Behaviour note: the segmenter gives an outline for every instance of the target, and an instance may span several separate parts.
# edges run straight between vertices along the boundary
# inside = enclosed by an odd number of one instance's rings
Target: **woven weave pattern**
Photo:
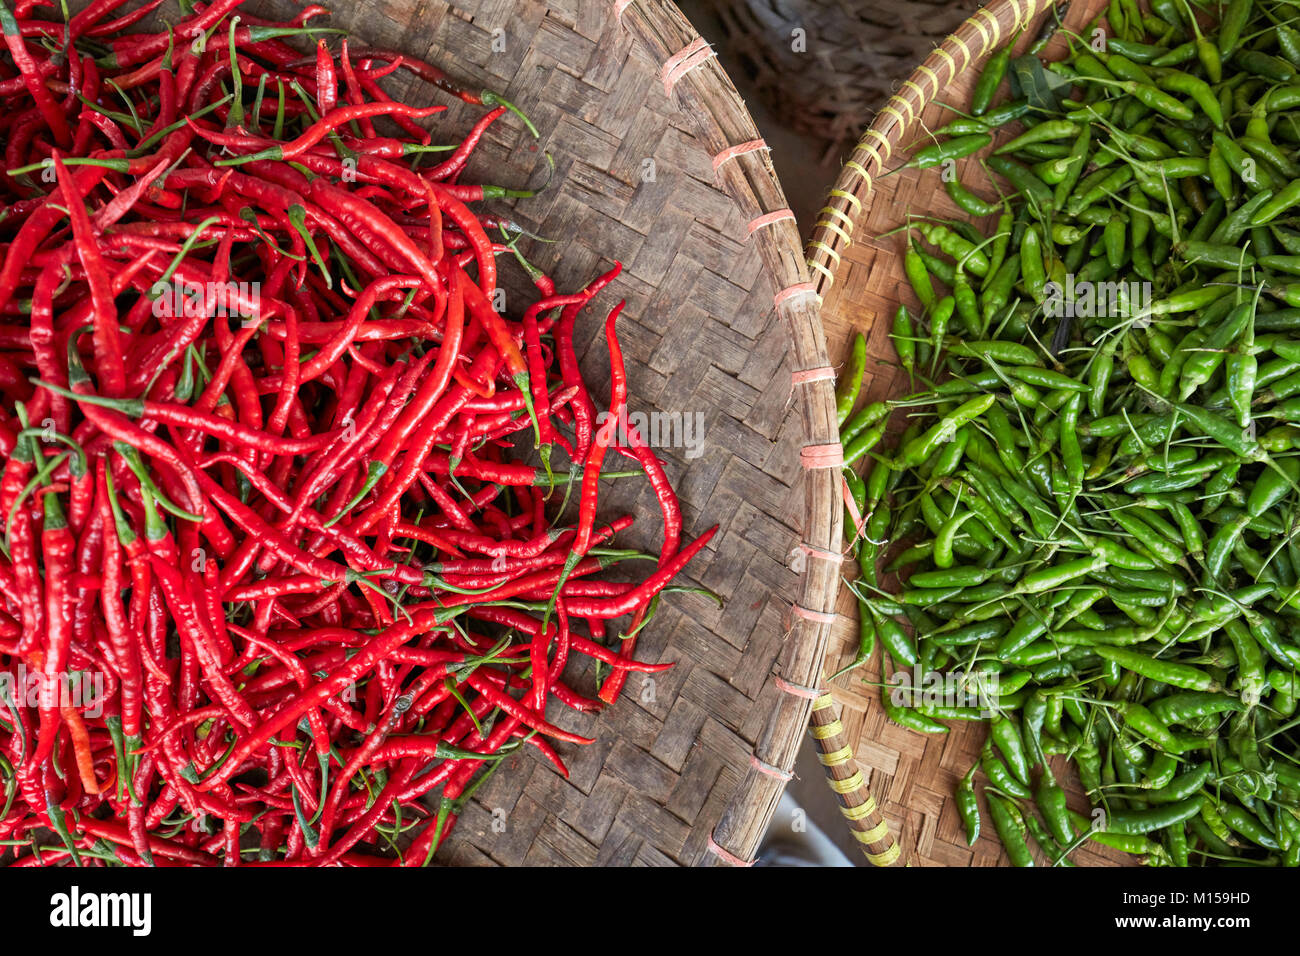
[[[851,338],[859,330],[868,337],[868,361],[861,402],[883,400],[912,390],[888,335],[891,318],[900,301],[918,313],[920,308],[903,273],[904,234],[886,235],[906,222],[908,215],[968,219],[948,198],[938,170],[880,175],[904,163],[910,142],[927,142],[924,129],[939,127],[953,115],[932,101],[966,104],[983,58],[1028,23],[1019,47],[1027,47],[1047,20],[1051,0],[1004,0],[982,9],[905,81],[865,134],[835,184],[809,245],[810,265],[824,299],[822,315],[831,355],[846,356]],[[857,765],[902,848],[901,862],[915,865],[976,866],[1008,865],[981,799],[984,833],[973,848],[967,845],[953,797],[956,783],[977,760],[986,736],[984,723],[951,722],[948,735],[923,735],[889,722],[880,703],[878,655],[874,662],[833,681],[831,688]],[[846,588],[839,597],[841,624],[834,627],[825,667],[830,674],[853,659],[858,644],[856,600]],[[1133,862],[1134,858],[1089,842],[1070,855],[1078,865],[1112,865]],[[975,158],[958,163],[957,175],[963,184],[990,199],[996,194]],[[1075,810],[1088,809],[1074,773],[1058,758],[1052,765]],[[1092,0],[1070,5],[1065,27],[1079,32],[1105,4]],[[1062,46],[1059,36],[1043,53],[1049,58]],[[894,416],[890,429],[903,430],[902,416]]]
[[[789,767],[806,721],[807,703],[786,701],[773,683],[779,654],[796,679],[808,679],[820,660],[828,626],[801,626],[792,637],[788,609],[798,601],[830,605],[835,578],[823,569],[813,584],[786,565],[814,499],[830,500],[830,478],[806,482],[798,461],[805,434],[834,425],[829,382],[802,388],[803,402],[792,402],[790,371],[826,362],[813,299],[804,293],[774,311],[774,293],[807,279],[793,222],[772,214],[785,205],[764,151],[754,150],[714,171],[712,159],[725,145],[757,138],[734,89],[706,53],[680,71],[671,97],[666,96],[661,65],[694,34],[670,3],[644,0],[630,6],[583,0],[489,0],[452,9],[440,3],[339,4],[332,20],[363,42],[423,57],[462,81],[501,93],[519,105],[542,132],[538,144],[509,116],[491,128],[470,165],[464,181],[521,187],[547,180],[546,152],[556,163],[550,187],[536,199],[486,204],[554,243],[523,240],[520,251],[553,276],[560,291],[579,288],[619,258],[626,270],[578,322],[576,346],[598,407],[608,396],[608,361],[601,327],[605,309],[628,300],[618,328],[628,370],[631,412],[660,412],[703,429],[656,450],[681,498],[688,538],[719,522],[721,531],[677,583],[707,587],[725,601],[725,611],[701,594],[670,594],[640,638],[638,658],[678,663],[662,675],[633,675],[620,702],[597,716],[552,706],[548,718],[598,741],[589,747],[556,746],[571,772],[567,781],[528,748],[512,756],[477,794],[436,859],[452,864],[690,864],[716,862],[709,838],[740,860],[752,856],[784,781],[754,770],[755,749],[770,763]],[[656,553],[661,539],[658,503],[643,478],[604,484],[601,515],[636,514],[638,521],[619,545]],[[385,85],[402,100],[451,104],[437,129],[465,130],[481,114],[399,72]],[[502,258],[507,313],[516,317],[535,296],[523,272]],[[701,86],[726,107],[706,124],[689,105]],[[594,694],[594,675],[573,664],[567,678],[581,693]],[[839,533],[838,515],[817,531],[823,546]],[[748,224],[766,215],[751,238]]]
[[[910,73],[940,41],[979,6],[972,0],[893,0],[871,3],[848,0],[713,0],[728,39],[756,83],[759,93],[784,121],[797,130],[835,144],[851,142],[876,109],[894,92],[898,80]]]

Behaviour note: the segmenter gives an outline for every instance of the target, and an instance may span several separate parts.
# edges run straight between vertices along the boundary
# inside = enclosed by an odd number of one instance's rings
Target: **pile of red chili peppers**
[[[608,424],[599,424],[573,350],[575,320],[618,267],[567,296],[516,252],[517,228],[469,206],[511,192],[458,181],[485,129],[515,108],[491,93],[465,89],[433,65],[386,50],[356,48],[313,23],[326,11],[313,5],[285,24],[255,18],[233,0],[183,4],[183,19],[158,32],[132,32],[161,0],[124,12],[124,0],[96,0],[68,19],[55,4],[0,0],[0,137],[5,142],[0,275],[0,724],[0,860],[17,865],[425,865],[474,789],[508,752],[530,745],[566,773],[553,742],[588,743],[544,717],[549,701],[591,712],[617,699],[629,672],[662,670],[630,656],[660,594],[714,533],[681,546],[681,510],[659,460],[626,422],[627,385],[612,312],[605,323],[612,373]],[[646,474],[662,506],[663,548],[654,571],[637,583],[601,579],[598,573],[637,554],[610,546],[632,517],[597,524],[597,490],[611,448]],[[403,69],[487,112],[459,145],[440,147],[420,122],[444,107],[415,108],[391,99],[379,81]],[[497,256],[524,263],[538,293],[518,321],[497,312]],[[578,654],[596,659],[598,691],[588,698],[564,683],[566,663]],[[570,488],[579,497],[576,524],[558,524]],[[539,449],[544,468],[528,466],[514,448]],[[553,468],[549,452],[558,445],[573,465]],[[290,44],[305,36],[317,41],[314,56]]]

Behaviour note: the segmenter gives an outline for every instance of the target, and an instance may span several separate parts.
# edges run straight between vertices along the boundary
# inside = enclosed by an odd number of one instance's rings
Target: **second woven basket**
[[[831,190],[808,245],[808,263],[823,301],[822,317],[832,358],[845,359],[852,336],[860,330],[868,337],[868,361],[862,401],[885,400],[911,390],[889,337],[890,320],[901,302],[915,311],[918,304],[903,273],[904,234],[889,234],[912,216],[967,218],[949,199],[938,171],[894,170],[907,160],[907,147],[953,117],[942,104],[967,104],[984,59],[1019,35],[1015,49],[1022,53],[1044,29],[1054,26],[1053,0],[995,0],[964,23],[904,81],[867,130]],[[816,716],[812,733],[823,749],[823,762],[836,765],[830,774],[832,788],[840,792],[855,773],[869,786],[899,844],[897,864],[960,866],[1008,865],[997,837],[988,831],[970,848],[952,796],[958,780],[977,758],[987,734],[983,722],[955,722],[949,734],[933,736],[916,733],[888,721],[881,704],[879,656],[873,663],[852,671],[831,683],[831,696],[840,710],[839,720],[829,706],[820,722],[841,724],[840,735],[819,734]],[[825,671],[830,674],[853,659],[858,645],[856,601],[846,587],[841,593]],[[1107,7],[1105,0],[1076,0],[1062,8],[1064,30],[1080,31]],[[1133,857],[1087,843],[1070,856],[1078,865],[1114,865],[1133,862]],[[1075,810],[1089,806],[1074,775],[1059,758],[1053,764]],[[957,176],[992,193],[975,157],[958,164]],[[1059,33],[1042,53],[1046,60],[1061,56],[1065,44]],[[849,807],[871,799],[849,793],[841,798]],[[850,819],[864,844],[867,827]],[[981,813],[989,819],[981,796]]]

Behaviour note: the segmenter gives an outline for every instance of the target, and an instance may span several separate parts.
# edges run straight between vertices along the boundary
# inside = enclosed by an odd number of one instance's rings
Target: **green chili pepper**
[[[929,457],[940,442],[952,439],[959,428],[986,412],[996,401],[996,395],[985,395],[968,401],[943,417],[935,425],[903,446],[895,463],[896,468],[914,467]]]
[[[988,260],[986,255],[977,247],[977,243],[966,238],[942,223],[924,222],[914,223],[912,227],[924,237],[926,241],[937,247],[946,254],[964,263],[964,267],[977,276],[985,276],[988,271]]]
[[[926,169],[941,165],[948,161],[966,157],[990,145],[992,138],[988,133],[975,133],[970,135],[956,136],[914,152],[903,168]]]
[[[864,480],[850,469],[845,468],[842,473],[843,479],[850,492],[850,496],[860,516],[865,514],[865,501],[866,493]]]
[[[860,433],[845,447],[843,457],[844,465],[850,467],[865,456],[867,452],[876,446],[883,438],[888,424],[888,420],[881,420],[874,426]]]
[[[1033,860],[1027,844],[1027,832],[1023,819],[1014,805],[1009,800],[987,791],[985,792],[990,814],[994,827],[1013,866],[1022,867],[1033,867]]]
[[[1015,777],[1023,786],[1028,787],[1030,783],[1030,768],[1020,731],[1015,723],[1000,715],[995,715],[991,721],[989,729],[990,737]]]
[[[1225,58],[1231,55],[1237,47],[1252,11],[1253,4],[1252,0],[1229,0],[1221,13],[1218,31],[1217,44],[1220,55]]]
[[[1002,208],[1000,204],[990,202],[983,199],[968,189],[958,180],[954,178],[945,178],[945,188],[949,196],[957,207],[973,217],[981,218],[996,213]]]
[[[872,605],[870,610],[877,635],[881,643],[893,659],[909,667],[915,666],[919,658],[914,644],[911,638],[898,622],[891,617],[880,613]]]
[[[993,97],[1006,75],[1011,57],[1011,47],[1007,46],[993,53],[985,64],[976,83],[972,94],[970,110],[973,116],[982,116],[987,113],[992,104]]]
[[[1029,226],[1023,233],[1019,250],[1022,279],[1026,291],[1034,302],[1041,304],[1046,298],[1047,273],[1043,258],[1041,238],[1036,226]]]
[[[854,658],[847,664],[826,678],[828,680],[833,680],[870,660],[874,652],[876,641],[876,631],[870,609],[865,603],[859,602],[859,643]]]
[[[993,361],[1001,365],[1030,367],[1040,364],[1040,354],[1034,349],[1021,343],[996,340],[978,340],[976,341],[953,341],[949,346],[949,352],[953,355]],[[990,387],[1000,381],[995,375],[990,380]]]
[[[909,246],[905,253],[904,262],[905,273],[914,292],[921,303],[922,307],[927,309],[932,305],[936,298],[929,272],[920,254],[913,247]]]
[[[1178,802],[1146,810],[1122,811],[1108,815],[1104,829],[1106,833],[1127,834],[1145,834],[1183,822],[1195,816],[1200,812],[1204,798],[1197,796]]]
[[[993,107],[979,117],[957,119],[935,130],[936,135],[963,135],[982,132],[991,132],[1009,123],[1022,118],[1029,114],[1033,107],[1026,98],[1007,102]]]
[[[845,422],[841,427],[840,434],[842,443],[846,443],[851,441],[869,427],[880,422],[890,413],[891,405],[886,402],[874,402],[865,406]]]
[[[887,490],[887,484],[891,471],[885,464],[876,464],[872,468],[867,477],[865,490],[866,494],[864,502],[865,508],[869,511],[873,511],[882,500]]]
[[[995,155],[1017,152],[1030,144],[1075,137],[1080,133],[1078,125],[1069,120],[1051,120],[1037,124],[1018,136],[1001,145],[994,151]]]
[[[1286,211],[1300,203],[1300,181],[1291,183],[1282,189],[1267,202],[1257,209],[1251,217],[1249,222],[1253,226],[1263,225],[1270,222]]]
[[[1209,84],[1199,78],[1177,70],[1169,70],[1157,76],[1156,81],[1160,88],[1166,91],[1192,97],[1205,115],[1217,129],[1224,129],[1224,119],[1219,102]]]
[[[1138,651],[1127,648],[1100,646],[1095,651],[1105,659],[1113,661],[1126,670],[1157,681],[1186,689],[1207,692],[1217,692],[1223,688],[1207,673],[1189,665],[1152,658]]]
[[[980,818],[977,800],[974,789],[974,776],[979,763],[973,765],[960,781],[956,791],[956,802],[966,835],[968,846],[974,846],[978,839],[980,832]]]
[[[924,733],[948,733],[949,729],[944,725],[918,712],[914,708],[898,706],[894,703],[891,697],[891,685],[885,685],[882,689],[882,705],[887,717],[894,722],[909,729]]]
[[[1256,50],[1238,50],[1233,56],[1234,63],[1248,73],[1256,74],[1278,83],[1285,83],[1293,79],[1297,69],[1285,60]]]
[[[1234,805],[1220,805],[1218,811],[1221,819],[1229,828],[1253,843],[1266,849],[1276,851],[1282,849],[1275,834],[1271,832],[1255,817],[1242,808]]]
[[[854,339],[849,360],[843,373],[840,377],[836,390],[837,424],[842,427],[848,419],[857,400],[865,370],[867,346],[865,336],[859,332]]]
[[[1044,763],[1044,768],[1035,791],[1035,801],[1051,834],[1056,841],[1067,846],[1075,840],[1075,833],[1069,818],[1065,791],[1060,787],[1048,766]]]
[[[1023,193],[1037,215],[1046,216],[1054,207],[1054,199],[1052,189],[1023,165],[1003,156],[989,156],[986,162],[992,171],[1008,180],[1019,192]]]

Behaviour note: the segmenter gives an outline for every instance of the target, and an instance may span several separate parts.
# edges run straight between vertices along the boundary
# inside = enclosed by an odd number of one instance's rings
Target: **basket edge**
[[[612,0],[614,15],[661,70],[666,96],[677,95],[684,112],[690,112],[702,141],[712,156],[721,188],[741,210],[775,289],[774,308],[786,324],[794,372],[828,372],[828,353],[819,314],[820,302],[805,262],[799,232],[765,148],[740,95],[702,37],[671,0]],[[714,863],[750,866],[789,776],[816,694],[801,689],[818,687],[839,585],[839,562],[809,561],[801,577],[799,605],[783,645],[776,686],[795,690],[777,694],[753,749],[750,764],[706,842]],[[824,554],[836,549],[842,533],[842,516],[834,506],[836,469],[805,456],[803,544],[806,554]],[[805,448],[817,446],[840,448],[831,377],[809,377],[798,384]]]

